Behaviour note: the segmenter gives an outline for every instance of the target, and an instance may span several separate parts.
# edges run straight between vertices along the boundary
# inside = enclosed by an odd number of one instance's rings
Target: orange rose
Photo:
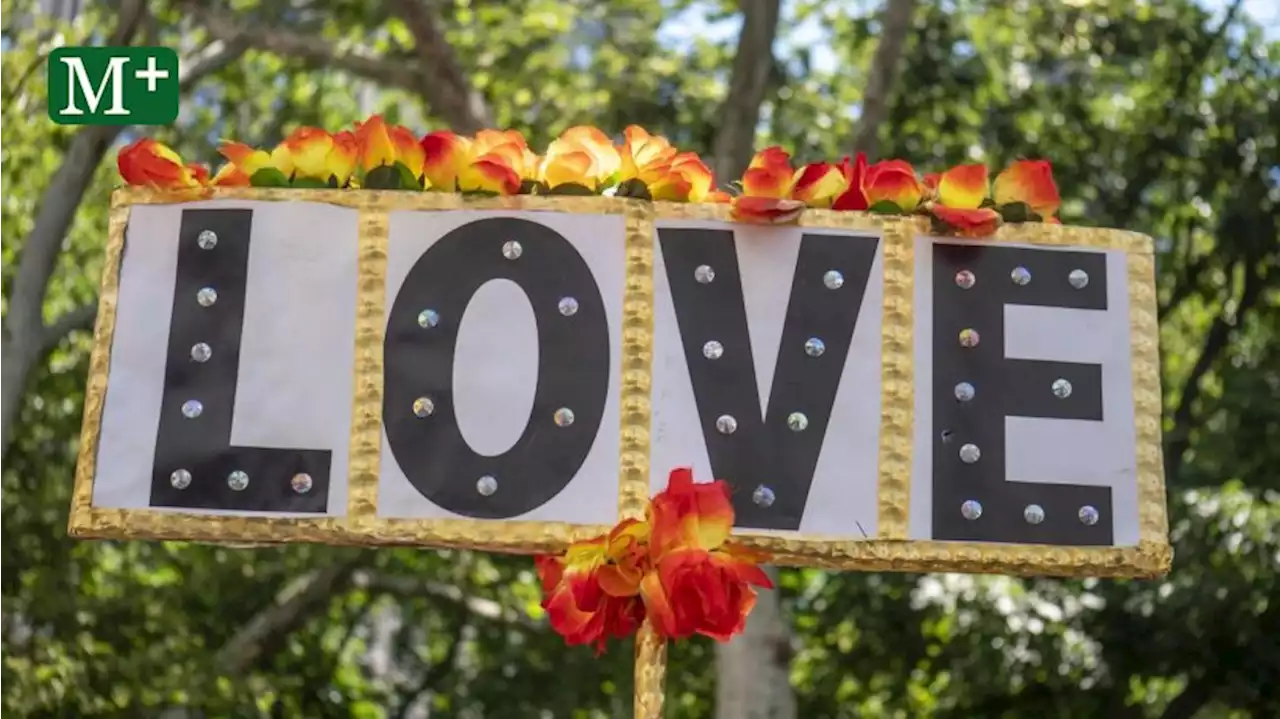
[[[870,207],[864,187],[867,169],[867,162],[865,153],[859,152],[851,165],[847,156],[843,161],[841,167],[845,174],[847,190],[835,199],[832,205],[832,209],[842,211],[865,211]]]
[[[953,229],[959,235],[965,237],[981,237],[993,234],[999,225],[1001,219],[999,213],[990,208],[962,209],[936,204],[931,207],[932,214],[938,219]]]
[[[803,202],[796,200],[741,195],[731,199],[731,215],[735,220],[756,224],[785,224],[797,220],[807,205]]]
[[[941,174],[938,183],[938,200],[948,208],[963,209],[978,209],[987,196],[988,170],[985,164],[969,164],[954,167]]]
[[[718,190],[715,190],[708,193],[702,202],[717,204],[728,204],[732,202],[733,197],[726,192]]]
[[[590,540],[574,543],[562,557],[539,556],[534,560],[545,596],[542,606],[546,610],[553,629],[563,636],[568,645],[594,644],[598,653],[602,653],[609,638],[622,638],[628,636],[638,628],[644,617],[644,608],[639,596],[639,581],[642,573],[638,565],[619,566],[611,559],[611,548],[616,548],[617,556],[625,562],[640,557],[634,548],[638,547],[639,523],[623,523],[609,534]],[[618,594],[611,594],[607,589],[613,589]]]
[[[393,143],[390,131],[384,120],[378,115],[373,115],[365,122],[356,124],[355,136],[359,150],[359,166],[363,172],[367,173],[381,166],[393,166],[397,159],[396,145]]]
[[[706,200],[711,191],[714,179],[711,169],[700,159],[696,153],[686,152],[674,156],[670,161],[650,170],[646,169],[644,174],[659,175],[647,184],[652,199],[682,202],[701,202]]]
[[[482,156],[471,162],[458,177],[458,189],[465,192],[483,191],[504,195],[516,194],[519,190],[521,185],[521,176],[512,166],[508,159],[497,153],[491,153]]]
[[[191,174],[193,179],[197,185],[206,185],[209,181],[209,170],[207,166],[197,163],[187,163],[185,166]]]
[[[923,195],[923,188],[910,164],[900,160],[888,160],[874,164],[866,170],[865,189],[868,203],[873,206],[879,202],[886,201],[891,202],[905,212],[912,212],[919,204]]]
[[[773,146],[759,151],[753,158],[741,181],[744,195],[757,198],[773,198],[777,199],[788,198],[792,190],[794,182],[794,172],[791,166],[789,154],[779,147]]]
[[[594,161],[591,155],[584,150],[562,151],[553,154],[549,153],[543,160],[540,173],[542,181],[552,188],[565,184],[576,184],[594,189],[595,183],[593,176]]]
[[[162,189],[172,189],[198,187],[201,183],[197,177],[188,166],[184,164],[180,156],[169,147],[150,138],[143,138],[120,150],[117,158],[119,174],[127,184]]]
[[[804,202],[811,207],[829,208],[837,197],[843,195],[848,188],[849,176],[842,166],[824,162],[808,164],[796,173],[792,195],[793,199]]]
[[[329,175],[335,178],[339,187],[345,186],[355,169],[359,155],[359,146],[355,135],[349,131],[342,131],[332,136],[334,144],[327,157],[325,163]]]
[[[448,131],[437,131],[428,134],[422,138],[421,145],[424,155],[424,171],[431,188],[448,192],[456,191],[459,175],[466,167],[472,143],[469,139]]]
[[[317,179],[327,181],[331,174],[327,164],[329,154],[334,146],[333,137],[327,132],[317,128],[304,126],[297,129],[284,139],[282,145],[296,176]]]
[[[618,149],[621,160],[618,181],[623,182],[633,179],[639,179],[647,185],[652,185],[665,177],[672,161],[677,155],[677,151],[665,137],[651,135],[642,127],[631,125],[624,130],[624,144]]]
[[[568,129],[549,145],[543,162],[542,179],[552,186],[568,183],[581,184],[597,191],[602,185],[610,183],[612,179],[620,170],[622,163],[619,153],[608,136],[597,128],[588,126],[576,126]],[[559,157],[573,154],[574,159],[563,163]],[[585,156],[589,161],[584,165],[579,156]]]
[[[262,168],[272,167],[272,156],[265,151],[253,148],[243,143],[224,141],[219,147],[218,151],[228,162],[221,167],[214,177],[212,183],[217,186],[249,186],[252,175]]]
[[[1050,163],[1043,160],[1020,160],[1013,163],[995,178],[992,192],[994,202],[998,205],[1021,202],[1027,204],[1033,212],[1043,217],[1050,217],[1056,214],[1061,203],[1058,189],[1054,180]]]

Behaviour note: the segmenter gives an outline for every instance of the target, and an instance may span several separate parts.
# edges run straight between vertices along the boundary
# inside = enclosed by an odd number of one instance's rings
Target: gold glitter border
[[[731,221],[724,205],[647,204],[618,198],[529,196],[478,198],[432,193],[244,188],[178,193],[126,188],[113,195],[109,241],[88,383],[69,534],[79,537],[166,539],[251,542],[320,542],[332,544],[445,546],[520,553],[558,551],[571,542],[604,532],[608,527],[539,522],[379,519],[368,511],[376,506],[376,484],[368,491],[368,477],[376,477],[380,437],[381,309],[385,298],[366,298],[369,285],[385,285],[385,246],[377,218],[393,210],[505,209],[625,215],[627,225],[627,278],[623,333],[619,516],[635,516],[648,494],[652,332],[653,219],[668,218]],[[361,211],[356,381],[353,389],[352,472],[347,518],[224,517],[155,511],[92,509],[92,485],[118,297],[120,265],[130,205],[184,202],[210,199],[325,202]],[[1167,573],[1171,562],[1160,448],[1160,404],[1152,240],[1127,231],[1034,224],[1003,226],[989,242],[1124,250],[1127,256],[1131,319],[1135,416],[1137,424],[1140,540],[1135,547],[1084,548],[907,540],[905,515],[910,493],[912,339],[911,298],[914,237],[930,234],[928,220],[809,210],[801,220],[801,226],[884,231],[885,315],[882,382],[907,394],[883,392],[877,538],[868,540],[741,534],[742,543],[771,554],[777,564],[877,571],[950,571],[1028,575],[1152,577]]]
[[[375,529],[377,516],[378,480],[382,447],[383,352],[385,335],[386,276],[389,232],[389,213],[381,209],[361,208],[357,217],[358,253],[353,391],[349,452],[347,514],[346,520],[356,532]]]

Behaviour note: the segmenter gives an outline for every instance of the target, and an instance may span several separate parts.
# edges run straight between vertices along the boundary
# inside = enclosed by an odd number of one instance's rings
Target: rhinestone
[[[477,480],[476,487],[478,493],[483,496],[490,496],[494,494],[498,487],[497,479],[490,475],[484,475]]]
[[[1035,525],[1042,523],[1045,518],[1045,514],[1044,510],[1040,505],[1034,504],[1030,504],[1025,507],[1024,512],[1024,518],[1026,522]]]
[[[776,498],[774,492],[769,487],[761,485],[756,488],[752,495],[753,502],[758,506],[767,508],[773,504]]]
[[[182,414],[187,418],[195,418],[200,416],[203,411],[203,404],[198,400],[189,400],[184,402],[181,408]]]
[[[241,491],[247,488],[250,480],[249,476],[243,471],[237,470],[230,473],[227,478],[228,486],[235,491]]]
[[[844,278],[841,272],[834,270],[829,270],[824,274],[823,279],[824,285],[829,289],[835,290],[841,288],[844,283]]]
[[[304,473],[296,473],[291,479],[291,486],[294,491],[299,494],[304,494],[311,490],[313,485],[313,481],[311,475]]]
[[[414,415],[420,418],[424,418],[430,416],[434,413],[435,409],[434,401],[428,397],[425,396],[415,399],[412,406]]]
[[[179,490],[187,488],[191,484],[192,476],[188,470],[184,469],[178,469],[170,474],[170,482],[172,487]]]
[[[970,270],[962,270],[956,273],[955,278],[956,285],[962,289],[969,289],[973,287],[976,282],[976,276]]]
[[[961,346],[967,348],[973,348],[979,344],[980,337],[977,331],[971,328],[966,328],[959,333],[959,341]]]
[[[419,314],[417,320],[420,327],[428,329],[436,327],[439,322],[439,316],[436,311],[429,309],[424,309]]]
[[[963,517],[969,520],[977,520],[982,514],[982,506],[978,501],[972,500],[967,500],[961,504],[961,512]]]
[[[729,415],[722,415],[716,419],[716,429],[722,434],[728,435],[734,433],[738,426],[736,419]]]
[[[724,351],[723,345],[720,342],[712,340],[705,343],[702,349],[703,356],[709,359],[714,360],[718,359],[723,355]]]
[[[211,347],[206,343],[201,342],[192,346],[190,354],[192,359],[197,362],[202,363],[206,362],[211,358],[212,352]]]
[[[972,464],[977,462],[980,458],[981,452],[978,446],[972,443],[968,443],[961,446],[959,451],[959,455],[962,461],[967,464]]]
[[[787,425],[792,431],[799,432],[804,430],[808,427],[809,421],[805,414],[798,412],[793,412],[787,416]]]
[[[966,382],[961,382],[955,385],[954,391],[954,395],[958,401],[965,402],[971,401],[974,397],[976,393],[974,386],[970,383]]]
[[[216,303],[218,295],[216,290],[211,287],[203,287],[197,293],[197,302],[204,307],[209,307]]]
[[[558,304],[558,310],[560,314],[567,317],[575,315],[579,308],[579,303],[574,297],[563,297]]]
[[[1098,510],[1092,506],[1086,505],[1079,508],[1078,517],[1081,522],[1086,525],[1095,525],[1098,521],[1100,516]]]
[[[1089,279],[1088,275],[1085,271],[1078,269],[1070,271],[1068,278],[1070,285],[1076,289],[1082,289],[1087,286]]]
[[[199,233],[197,240],[198,245],[201,249],[210,250],[216,246],[218,239],[217,234],[210,230],[204,230]]]
[[[1026,286],[1031,280],[1031,272],[1024,267],[1019,266],[1014,268],[1011,273],[1011,279],[1015,285]]]
[[[707,284],[713,281],[715,277],[715,272],[713,268],[708,265],[699,265],[695,270],[694,275],[697,282],[703,284]]]
[[[569,427],[575,422],[575,413],[569,408],[563,407],[558,409],[554,412],[553,417],[555,424],[560,427]]]
[[[1054,395],[1060,399],[1064,399],[1070,396],[1072,392],[1072,386],[1070,382],[1063,378],[1058,378],[1052,383],[1051,388]]]
[[[825,351],[825,343],[819,338],[814,337],[809,339],[805,342],[804,349],[807,355],[811,357],[820,357]]]
[[[505,258],[509,260],[517,260],[522,254],[523,250],[522,246],[519,242],[512,240],[504,243],[502,247],[502,253]]]

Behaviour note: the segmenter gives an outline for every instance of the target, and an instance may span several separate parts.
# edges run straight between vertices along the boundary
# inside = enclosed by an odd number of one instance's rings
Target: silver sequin
[[[170,482],[172,487],[181,490],[187,488],[190,484],[192,480],[192,475],[187,469],[178,469],[170,474]]]
[[[1089,279],[1088,275],[1084,270],[1076,269],[1070,272],[1068,276],[1069,283],[1076,289],[1082,289],[1088,285]]]
[[[966,270],[961,270],[955,274],[955,284],[962,289],[969,289],[973,287],[976,282],[976,277],[973,272]]]
[[[243,491],[249,485],[250,479],[246,472],[237,470],[230,473],[227,478],[228,486],[234,491]]]
[[[420,418],[425,418],[432,415],[435,410],[434,402],[430,397],[423,396],[414,400],[412,408],[414,415]]]
[[[496,492],[498,485],[496,478],[490,475],[484,475],[477,480],[476,487],[478,493],[483,496],[491,496]]]
[[[703,284],[707,284],[713,281],[715,277],[715,272],[713,268],[708,265],[700,265],[695,268],[694,275],[697,282]]]
[[[734,433],[738,426],[736,419],[729,415],[722,415],[716,419],[715,425],[718,432],[727,435]]]
[[[713,360],[719,359],[723,355],[724,351],[723,345],[718,341],[712,340],[707,342],[703,345],[702,352],[705,358]]]
[[[978,462],[981,456],[981,451],[977,445],[970,443],[963,444],[959,451],[960,459],[967,464],[972,464]]]
[[[982,506],[978,501],[972,500],[967,500],[961,504],[961,512],[963,517],[969,520],[977,520],[982,514]]]
[[[558,310],[560,314],[567,317],[575,315],[579,309],[579,303],[574,297],[563,297],[558,304]]]
[[[806,354],[811,357],[819,357],[823,355],[825,351],[825,344],[820,338],[814,337],[809,339],[805,342],[804,349]]]
[[[841,288],[844,283],[844,278],[841,272],[834,270],[829,270],[824,274],[823,279],[824,285],[829,289],[833,290]]]
[[[1052,392],[1057,398],[1064,399],[1068,397],[1072,394],[1072,386],[1070,382],[1064,378],[1059,378],[1054,381],[1051,386]]]
[[[971,401],[976,396],[976,391],[973,385],[967,382],[960,382],[954,386],[954,395],[957,400],[963,402]]]
[[[758,506],[766,508],[770,506],[774,503],[776,498],[773,490],[766,486],[761,485],[756,488],[752,495],[753,502]]]
[[[1015,285],[1026,286],[1031,280],[1031,274],[1029,270],[1024,267],[1019,266],[1014,268],[1011,273],[1011,279]]]
[[[198,400],[188,400],[182,404],[181,411],[186,418],[197,418],[203,413],[203,404]]]
[[[502,253],[505,258],[509,260],[516,260],[522,255],[523,249],[521,244],[517,241],[512,240],[504,243],[502,247]]]
[[[424,309],[419,314],[417,320],[420,327],[427,329],[436,327],[439,323],[440,318],[437,312],[431,309]]]
[[[787,425],[792,431],[799,432],[804,430],[808,427],[809,421],[806,415],[800,412],[793,412],[788,415],[787,420]]]
[[[959,333],[959,342],[962,347],[969,348],[975,347],[979,344],[980,338],[979,333],[975,330],[971,328],[966,328]]]
[[[206,343],[201,342],[192,346],[190,353],[192,360],[199,363],[207,362],[211,358],[212,350],[210,346]]]
[[[296,473],[291,479],[291,486],[294,491],[299,494],[303,494],[309,492],[313,486],[313,481],[311,475],[304,473]]]
[[[1100,515],[1099,511],[1092,506],[1086,505],[1080,508],[1078,512],[1078,517],[1081,522],[1086,525],[1094,525],[1099,521]]]
[[[197,241],[199,248],[206,250],[210,250],[214,248],[218,242],[218,238],[216,233],[210,230],[203,230],[198,234]]]
[[[216,303],[218,296],[217,290],[212,287],[203,287],[197,293],[197,303],[204,307],[210,307]]]
[[[1044,510],[1040,505],[1034,504],[1029,504],[1024,509],[1024,520],[1030,524],[1037,525],[1043,522],[1045,518],[1045,514]]]
[[[569,427],[575,422],[575,414],[569,407],[561,407],[554,412],[553,419],[556,425],[560,427]]]

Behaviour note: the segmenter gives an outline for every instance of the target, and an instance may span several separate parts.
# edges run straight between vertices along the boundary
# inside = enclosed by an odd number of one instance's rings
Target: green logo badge
[[[53,50],[48,61],[48,114],[55,123],[66,125],[165,125],[175,121],[179,111],[178,58],[175,50],[159,47],[64,47]]]

